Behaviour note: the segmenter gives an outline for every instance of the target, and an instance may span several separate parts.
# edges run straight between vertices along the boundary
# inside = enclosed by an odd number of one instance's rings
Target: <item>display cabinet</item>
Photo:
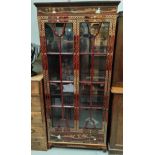
[[[122,155],[123,153],[123,12],[118,12],[119,16],[118,16],[116,29],[117,29],[116,33],[116,37],[114,55],[114,59],[112,76],[112,80],[111,93],[109,111],[109,123],[108,129],[109,127],[108,139],[109,153],[110,155],[115,154]]]
[[[117,9],[118,1],[102,2],[97,2],[92,2],[47,3],[35,3],[37,10],[39,27],[42,58],[44,81],[44,85],[46,108],[46,117],[48,133],[48,147],[54,146],[91,148],[102,149],[106,149],[106,139],[108,118],[109,100],[111,78],[115,32],[117,13]]]

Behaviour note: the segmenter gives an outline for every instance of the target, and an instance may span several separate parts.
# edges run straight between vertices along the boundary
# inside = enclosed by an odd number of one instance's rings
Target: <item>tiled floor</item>
[[[31,155],[108,155],[108,152],[106,152],[106,153],[101,150],[96,150],[80,149],[76,149],[60,148],[53,148],[47,151],[32,151]]]

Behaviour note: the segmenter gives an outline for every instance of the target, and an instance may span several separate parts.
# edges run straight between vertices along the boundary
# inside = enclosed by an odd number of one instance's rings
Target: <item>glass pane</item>
[[[102,56],[95,56],[94,59],[94,75],[93,80],[96,81],[100,81],[104,82],[105,78],[106,63],[106,57]]]
[[[107,51],[108,38],[109,32],[109,23],[103,22],[105,23],[102,23],[99,33],[95,40],[95,52],[106,53]]]
[[[51,83],[50,85],[50,89],[51,99],[52,105],[54,105],[61,106],[62,104],[62,99],[60,99],[63,97],[64,103],[64,105],[73,105],[74,103],[74,97],[73,90],[74,92],[74,87],[73,83],[63,83],[63,88],[62,92],[63,90],[63,95],[62,97],[61,98],[60,83]]]
[[[62,64],[61,70],[62,68],[62,80],[73,81],[74,76],[73,75],[73,56],[71,55],[62,55],[62,62],[61,66]],[[59,55],[50,55],[52,56],[48,56],[48,62],[49,78],[51,80],[60,80],[60,60]]]
[[[89,106],[90,104],[90,85],[80,84],[80,106]]]
[[[73,105],[74,103],[74,97],[73,93],[63,93],[64,99],[64,105]]]
[[[89,55],[84,55],[80,56],[80,80],[90,80],[90,74],[91,60],[91,56]]]
[[[60,108],[52,108],[52,127],[66,127],[73,128],[74,126],[74,109],[70,108],[64,108],[64,119],[62,119],[62,109]]]
[[[102,128],[102,110],[92,109],[94,110],[86,109],[80,109],[79,117],[80,115],[79,122],[79,128]]]
[[[90,96],[90,92],[91,88],[90,83],[89,85],[87,84],[80,84],[80,106],[90,106],[91,101],[92,102],[92,106],[96,106],[99,107],[103,106],[104,92],[104,84],[92,84],[92,96]]]
[[[94,56],[94,67],[93,65],[94,72],[93,81],[100,81],[104,82],[105,78],[106,61],[106,57],[104,56]],[[91,61],[92,63],[91,56],[89,55],[81,55],[80,58],[80,80],[84,80],[89,81],[91,78],[90,72],[91,70]]]
[[[71,23],[67,23],[66,25],[63,23],[47,23],[45,24],[46,40],[47,48],[47,52],[52,52],[56,53],[60,52],[58,47],[60,39],[60,37],[56,36],[55,33],[58,33],[56,34],[60,35],[62,34],[64,29],[65,29],[64,34],[61,38],[62,38],[61,46],[62,48],[62,53],[66,52],[73,53],[73,24]]]
[[[80,23],[80,52],[82,53],[86,53],[84,52],[88,53],[90,50],[90,46],[89,35],[88,28],[86,23]]]
[[[93,87],[93,94],[98,95],[104,95],[104,84],[94,84]]]
[[[99,107],[103,106],[103,100],[104,96],[102,95],[93,95],[92,98],[91,98],[94,106],[101,106]]]
[[[107,51],[107,47],[109,31],[109,24],[108,22],[98,23],[90,23],[82,22],[84,23],[80,23],[80,52],[83,53],[90,53],[92,48],[92,42],[91,35],[92,35],[96,36],[94,35],[98,34],[95,38],[95,51],[93,52],[98,53],[106,53]]]

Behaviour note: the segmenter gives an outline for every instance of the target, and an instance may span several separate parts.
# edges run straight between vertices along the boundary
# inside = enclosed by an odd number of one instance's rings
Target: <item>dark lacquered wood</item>
[[[112,80],[112,84],[114,84],[118,82],[123,81],[123,12],[120,12],[118,18],[117,26],[116,31],[117,29],[116,34],[116,40],[115,44],[114,59],[113,67]]]
[[[111,109],[112,111],[111,116],[112,114],[111,121],[111,127],[110,134],[109,151],[111,153],[122,153],[123,151],[123,94],[115,94],[115,92],[112,96],[112,109]]]
[[[39,3],[35,3],[33,4],[37,7],[53,7],[53,6],[57,7],[61,7],[61,6],[65,7],[80,6],[119,6],[117,5],[121,2],[119,1],[102,1],[104,2],[100,1],[89,1],[85,2],[53,2]]]
[[[109,154],[111,155],[116,154],[120,155],[123,154],[123,15],[122,11],[119,15],[117,22],[116,37],[114,59],[113,67],[112,82],[111,91],[110,108],[109,119],[108,136],[108,140]]]

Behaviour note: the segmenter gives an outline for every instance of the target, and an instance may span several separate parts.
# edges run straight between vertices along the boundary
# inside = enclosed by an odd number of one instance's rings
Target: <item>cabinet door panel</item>
[[[109,43],[110,33],[112,26],[111,20],[107,19],[94,19],[86,18],[78,21],[79,31],[79,36],[80,40],[79,45],[79,52],[78,50],[79,56],[79,101],[79,128],[96,128],[100,130],[102,130],[103,126],[102,127],[103,117],[106,115],[103,108],[106,104],[105,105],[106,100],[104,99],[108,80],[108,67],[109,63],[108,61]]]
[[[45,27],[46,47],[47,51],[46,51],[48,66],[47,65],[48,70],[49,88],[50,100],[51,104],[50,105],[52,108],[51,112],[48,113],[51,117],[51,121],[52,123],[51,128],[54,127],[54,128],[59,126],[63,128],[67,127],[72,128],[74,127],[74,106],[73,108],[74,102],[74,93],[75,95],[74,88],[75,81],[74,79],[76,75],[74,73],[75,64],[74,63],[75,56],[74,55],[74,48],[75,44],[74,41],[75,29],[76,25],[75,22],[63,22],[56,21],[58,22],[45,23]],[[73,107],[71,108],[65,108],[67,107]]]

